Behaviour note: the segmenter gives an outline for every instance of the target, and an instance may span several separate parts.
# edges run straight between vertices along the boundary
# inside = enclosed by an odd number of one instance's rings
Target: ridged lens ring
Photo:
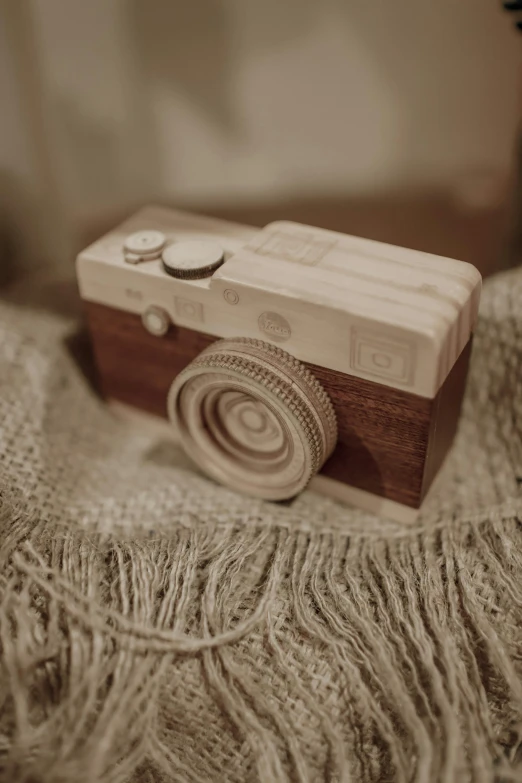
[[[288,499],[301,492],[333,451],[337,437],[337,424],[332,404],[323,387],[306,367],[283,350],[259,340],[236,338],[217,341],[206,349],[178,375],[171,387],[168,398],[168,415],[179,433],[182,445],[191,458],[210,476],[221,483],[247,494],[270,500]]]

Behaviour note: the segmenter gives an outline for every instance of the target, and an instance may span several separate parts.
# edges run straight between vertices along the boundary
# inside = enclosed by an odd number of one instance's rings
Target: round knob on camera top
[[[222,247],[214,241],[202,239],[200,240],[189,240],[177,242],[165,248],[162,254],[162,262],[165,272],[174,277],[182,279],[198,279],[210,276],[224,262],[224,252]]]
[[[127,263],[137,264],[143,261],[153,260],[159,258],[166,242],[166,237],[161,231],[153,230],[143,230],[133,233],[126,237],[124,244],[124,258]]]

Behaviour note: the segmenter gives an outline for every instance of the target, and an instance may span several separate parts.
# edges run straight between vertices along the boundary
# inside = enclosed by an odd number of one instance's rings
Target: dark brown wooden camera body
[[[466,380],[471,344],[470,339],[443,385],[433,400],[310,364],[310,368],[328,392],[335,408],[339,427],[338,446],[320,473],[344,483],[414,508],[419,507],[450,446],[456,431]],[[164,337],[154,337],[143,327],[140,316],[90,302],[85,303],[102,395],[166,419],[166,398],[174,377],[208,345],[217,338],[185,328],[172,327]]]

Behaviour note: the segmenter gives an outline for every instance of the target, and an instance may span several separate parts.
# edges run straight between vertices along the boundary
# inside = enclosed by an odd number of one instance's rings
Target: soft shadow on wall
[[[149,80],[149,87],[161,86],[167,91],[177,93],[194,105],[212,123],[239,139],[246,129],[237,86],[247,59],[276,56],[279,49],[288,48],[301,39],[313,34],[318,27],[325,7],[309,0],[288,0],[284,3],[268,0],[262,4],[248,4],[218,0],[201,0],[197,3],[188,3],[183,0],[129,0],[125,7],[132,41],[137,60]]]
[[[172,116],[172,153],[161,200],[258,225],[277,219],[293,219],[472,261],[486,274],[499,266],[505,220],[503,175],[509,166],[517,111],[511,96],[513,82],[505,78],[510,59],[487,56],[487,41],[492,43],[490,54],[498,53],[499,36],[491,31],[492,9],[482,0],[455,5],[402,2],[381,5],[347,4],[334,0],[319,5],[310,2],[264,3],[262,7],[250,8],[243,16],[229,13],[232,6],[213,0],[198,4],[135,0],[127,6],[136,56],[148,85],[148,99],[168,102],[170,94],[176,94],[230,141],[231,158],[248,147],[251,129],[244,105],[238,98],[238,71],[245,62],[245,45],[250,60],[277,59],[279,51],[293,47],[315,34],[329,14],[339,24],[339,36],[358,41],[374,74],[360,73],[360,89],[351,82],[344,94],[335,71],[320,63],[317,71],[329,80],[302,84],[287,73],[273,83],[273,92],[292,102],[298,115],[305,104],[312,125],[318,121],[312,110],[314,105],[327,109],[330,100],[345,102],[359,119],[332,131],[325,112],[315,136],[303,123],[300,134],[289,120],[293,146],[306,148],[301,168],[314,168],[314,158],[335,149],[339,168],[350,168],[345,160],[358,157],[364,164],[365,150],[380,154],[387,174],[378,176],[373,189],[371,168],[365,175],[368,181],[359,195],[354,195],[354,181],[345,180],[346,195],[339,194],[339,182],[332,183],[335,196],[329,196],[319,174],[317,197],[309,185],[307,197],[297,196],[304,188],[294,187],[294,195],[285,195],[286,188],[275,182],[271,198],[261,192],[258,202],[250,196],[243,206],[240,197],[229,199],[234,205],[224,206],[222,196],[176,197],[176,169],[183,180],[187,172]],[[376,139],[367,138],[378,95],[382,100]],[[278,162],[282,176],[295,177],[296,158]],[[260,95],[264,105],[277,109],[279,98]],[[268,157],[281,154],[276,146],[254,153]],[[282,125],[277,111],[269,119],[275,127]],[[500,27],[505,21],[499,12],[494,18]],[[281,148],[288,142],[281,126]],[[388,175],[391,185],[388,192],[382,187]],[[149,112],[158,119],[151,101]],[[229,160],[232,171],[238,160]],[[455,51],[463,55],[456,63]]]
[[[139,203],[156,200],[257,224],[282,217],[477,261],[485,269],[498,254],[502,207],[467,210],[456,204],[446,185],[460,164],[493,168],[507,164],[516,108],[510,97],[515,81],[506,74],[513,61],[512,53],[498,51],[505,39],[487,25],[505,22],[487,0],[462,0],[457,9],[451,0],[430,4],[399,0],[392,4],[351,4],[336,0],[314,3],[309,0],[247,4],[242,1],[128,0],[111,4],[40,0],[40,31],[52,63],[48,100],[53,132],[52,144],[64,198],[78,229],[77,247],[103,232]],[[53,43],[64,43],[60,57],[53,56]],[[419,196],[420,185],[432,181]]]
[[[143,107],[152,119],[156,119],[153,100],[158,90],[176,93],[194,105],[212,123],[220,126],[229,133],[236,134],[241,124],[232,88],[234,72],[237,66],[234,49],[234,32],[230,25],[230,17],[222,0],[201,0],[197,4],[175,0],[167,3],[162,0],[129,0],[126,6],[127,23],[134,56],[147,85],[148,106]]]
[[[352,4],[331,0],[318,4],[308,0],[254,4],[209,0],[199,3],[134,0],[125,6],[135,60],[146,81],[149,107],[161,150],[165,192],[195,198],[212,191],[222,198],[247,197],[257,185],[258,196],[286,197],[298,194],[373,193],[382,189],[444,183],[469,174],[505,171],[509,163],[518,108],[513,94],[516,89],[514,35],[500,11],[487,0],[464,0],[456,5],[448,0],[427,4],[401,0],[384,4]],[[254,184],[238,179],[246,157],[245,170]],[[189,179],[203,180],[199,191]]]
[[[132,0],[126,7],[134,55],[148,83],[149,107],[154,121],[163,165],[163,189],[166,194],[194,200],[235,201],[288,197],[303,192],[354,192],[361,188],[382,187],[388,178],[399,176],[402,165],[403,110],[400,85],[389,81],[385,70],[378,74],[371,48],[351,25],[343,27],[343,18],[337,0],[317,4],[307,0],[290,0],[284,3],[268,0],[262,4],[228,3],[209,0],[199,3]]]

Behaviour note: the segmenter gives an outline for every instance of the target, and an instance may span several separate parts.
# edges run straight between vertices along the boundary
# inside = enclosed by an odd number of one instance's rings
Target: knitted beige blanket
[[[0,780],[4,783],[149,783],[155,781],[236,783],[409,781],[454,783],[522,780],[522,734],[522,270],[503,274],[486,283],[469,388],[457,443],[444,468],[438,488],[415,527],[405,528],[307,493],[287,507],[243,499],[191,472],[174,446],[137,433],[115,419],[91,391],[63,343],[75,323],[35,309],[0,303]]]

